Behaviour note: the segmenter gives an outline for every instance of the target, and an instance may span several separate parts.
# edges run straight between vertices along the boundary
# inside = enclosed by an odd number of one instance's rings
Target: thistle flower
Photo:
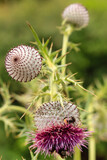
[[[68,22],[69,22],[73,25],[79,28],[82,27],[84,27],[88,25],[89,20],[89,16],[88,12],[85,7],[78,3],[74,3],[76,4],[72,4],[65,8],[65,10],[64,10],[62,15],[63,19],[64,19]]]
[[[12,78],[18,81],[25,82],[30,81],[36,77],[39,73],[41,69],[41,58],[39,53],[38,52],[38,51],[31,47],[23,45],[20,45],[20,46],[13,48],[7,55],[5,61],[5,66],[7,71]]]
[[[80,121],[79,117],[79,113],[76,105],[70,102],[63,102],[63,106],[60,105],[62,104],[58,101],[55,102],[51,101],[53,102],[45,103],[40,107],[39,108],[36,112],[35,115],[35,121],[36,125],[39,130],[44,129],[44,128],[53,124],[54,125],[58,124],[62,124],[67,123],[63,121],[71,120],[74,122],[72,123],[75,127],[75,125],[79,125]]]
[[[60,103],[60,102],[56,101],[58,102],[52,102],[43,104],[36,112],[35,115],[35,119],[36,125],[38,130],[34,132],[31,133],[30,140],[34,144],[29,148],[36,149],[36,148],[38,149],[34,152],[45,152],[46,154],[50,154],[54,152],[54,151],[59,154],[62,158],[66,157],[67,155],[71,156],[74,151],[74,147],[77,146],[81,148],[81,146],[85,146],[86,141],[85,138],[89,136],[89,133],[85,131],[85,129],[79,127],[80,123],[78,110],[76,106],[76,105],[73,104],[69,102],[63,102],[63,108]]]

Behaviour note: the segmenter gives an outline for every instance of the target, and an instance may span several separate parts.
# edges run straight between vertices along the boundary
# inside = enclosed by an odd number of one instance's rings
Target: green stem
[[[92,135],[92,137],[90,137],[89,142],[89,160],[96,160],[96,144],[95,139]]]
[[[75,150],[73,160],[81,160],[81,154],[80,150],[76,145]]]
[[[55,73],[53,71],[50,77],[50,97],[52,102],[54,100],[54,96],[55,96],[57,91],[57,87],[54,81],[54,75]]]
[[[50,98],[52,102],[53,98],[53,94],[54,90],[53,85],[54,81],[53,83],[54,79],[54,77],[53,72],[50,77]]]
[[[61,62],[61,65],[65,65],[66,63],[66,56],[63,55],[65,55],[67,50],[67,46],[69,37],[69,35],[65,33],[63,37],[63,41],[62,50],[62,56],[65,56],[63,58]],[[65,67],[62,67],[62,73],[64,77],[65,74]]]
[[[56,156],[55,156],[57,160],[64,160],[66,159],[62,158],[61,157],[59,154],[55,153]]]
[[[73,31],[73,27],[69,25],[66,26],[66,28],[63,34],[63,43],[62,43],[62,56],[64,56],[61,62],[61,65],[65,65],[66,64],[66,55],[65,54],[66,54],[67,51],[67,47],[68,47],[68,40],[69,40],[69,37]],[[62,74],[63,74],[63,76],[65,76],[65,67],[62,67]],[[65,55],[65,56],[64,56]]]
[[[96,144],[94,135],[92,135],[89,139],[89,160],[96,160]],[[88,121],[89,131],[94,132],[93,119],[93,113],[92,115],[93,111],[93,106],[91,103],[89,106],[89,112]]]

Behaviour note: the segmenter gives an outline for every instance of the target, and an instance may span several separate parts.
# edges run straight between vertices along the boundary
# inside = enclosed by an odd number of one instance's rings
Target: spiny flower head
[[[30,81],[36,77],[39,73],[41,69],[42,62],[41,61],[41,57],[37,50],[31,47],[23,45],[20,45],[20,46],[13,48],[7,55],[5,61],[5,66],[7,71],[12,78],[18,81],[25,82]]]
[[[72,4],[65,8],[65,10],[64,10],[62,15],[63,19],[64,19],[68,22],[70,22],[70,23],[78,28],[84,27],[88,25],[89,20],[89,16],[88,12],[84,6],[78,3],[73,3],[75,4]]]
[[[71,156],[74,151],[74,147],[78,145],[81,149],[81,146],[85,146],[86,141],[85,138],[89,136],[89,133],[84,129],[79,127],[80,123],[78,109],[77,109],[76,105],[73,104],[69,102],[63,102],[63,107],[62,107],[60,102],[56,101],[58,102],[52,102],[43,104],[36,112],[35,115],[35,120],[37,128],[38,129],[31,133],[30,140],[34,144],[29,148],[36,149],[36,148],[38,149],[34,152],[45,152],[46,154],[50,154],[54,152],[54,151],[59,154],[62,158],[67,156],[67,155]]]
[[[78,127],[74,127],[73,125],[69,124],[61,124],[59,125],[51,125],[51,126],[44,129],[36,132],[36,134],[34,133],[32,133],[32,137],[33,145],[31,145],[32,150],[33,149],[37,148],[38,149],[34,152],[45,152],[46,154],[50,154],[54,152],[54,151],[59,154],[62,158],[66,157],[67,155],[71,156],[74,151],[74,147],[76,146],[81,147],[81,146],[85,146],[86,143],[87,145],[87,141],[85,139],[88,135],[89,137],[89,133],[85,131],[86,130]]]
[[[58,101],[52,102],[54,101],[47,103],[45,103],[40,107],[39,108],[36,112],[35,115],[35,122],[38,129],[42,129],[53,124],[54,125],[59,124],[63,124],[68,122],[66,121],[72,121],[70,122],[74,125],[78,125],[80,123],[79,114],[78,110],[76,105],[70,102],[63,102],[63,106],[60,105],[62,104]]]

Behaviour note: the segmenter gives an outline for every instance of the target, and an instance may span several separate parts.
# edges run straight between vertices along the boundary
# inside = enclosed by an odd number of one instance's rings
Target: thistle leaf
[[[45,49],[49,43],[49,42],[51,38],[50,36],[45,43],[44,45]]]
[[[43,50],[42,49],[42,44],[37,34],[34,29],[30,24],[28,21],[27,24],[31,30],[35,39],[36,39],[39,49]]]

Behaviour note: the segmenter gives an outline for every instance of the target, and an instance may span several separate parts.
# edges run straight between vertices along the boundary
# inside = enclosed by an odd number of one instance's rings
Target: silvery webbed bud
[[[39,73],[41,69],[42,64],[41,59],[41,57],[37,50],[32,47],[23,45],[21,45],[12,49],[11,50],[7,55],[5,61],[5,66],[7,71],[12,78],[18,81],[22,82],[26,82],[30,81],[36,77]]]
[[[87,26],[89,22],[89,15],[87,9],[82,5],[78,3],[73,3],[75,4],[72,4],[65,8],[65,10],[63,12],[62,16],[65,21],[66,19],[66,22],[70,23],[74,26],[78,28],[81,28]]]

